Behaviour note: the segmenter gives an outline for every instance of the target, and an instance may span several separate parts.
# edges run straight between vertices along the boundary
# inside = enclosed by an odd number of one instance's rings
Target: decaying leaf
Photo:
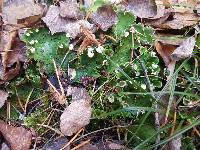
[[[78,91],[81,91],[82,89],[81,95],[75,96],[73,93],[71,97],[76,99],[71,101],[73,102],[64,110],[64,111],[60,118],[60,124],[61,132],[66,135],[69,136],[76,132],[88,124],[89,124],[91,116],[91,99],[85,89],[82,88]],[[79,99],[75,100],[77,99],[75,98],[81,98]]]
[[[112,150],[120,150],[125,149],[125,146],[121,145],[121,144],[109,141],[106,142],[106,143],[108,147]]]
[[[164,63],[165,61],[166,67],[172,60],[175,61],[176,61],[182,58],[190,57],[192,54],[195,44],[195,37],[183,38],[182,37],[169,34],[159,34],[157,37],[155,44],[156,49],[159,54],[163,59]]]
[[[155,1],[156,0],[124,0],[123,3],[124,6],[127,11],[129,11],[135,15],[141,18],[149,18],[153,17],[157,15],[157,7]]]
[[[72,98],[72,101],[77,101],[81,99],[83,99],[91,101],[91,98],[87,92],[86,89],[82,88],[69,86],[67,90],[67,95],[70,96],[71,94]]]
[[[173,19],[171,20],[167,20],[163,23],[159,25],[156,26],[155,24],[154,26],[165,29],[181,29],[185,27],[193,26],[193,25],[197,24],[200,19],[200,17],[193,13],[176,13],[173,15]]]
[[[8,93],[2,90],[0,90],[0,108],[3,106],[9,95]]]
[[[46,24],[50,30],[52,34],[59,32],[64,32],[69,33],[72,38],[74,38],[80,34],[81,32],[81,25],[82,25],[89,29],[93,30],[93,25],[88,22],[89,21],[83,20],[78,20],[66,19],[60,16],[60,11],[58,6],[53,6],[52,4],[49,8],[47,13],[45,17],[42,18],[42,19]]]
[[[92,20],[92,21],[104,31],[106,31],[113,25],[117,22],[117,16],[111,5],[105,5],[101,7],[100,7],[94,15],[93,13]]]
[[[3,69],[1,75],[1,80],[7,81],[14,78],[17,74],[18,75],[20,68],[20,62],[25,62],[26,58],[26,48],[24,43],[20,41],[21,40],[17,37],[17,31],[7,32],[9,31],[4,31],[1,35],[1,43],[0,50],[1,52]]]
[[[170,57],[172,53],[173,53],[177,46],[172,45],[168,44],[163,44],[162,42],[158,41],[156,41],[155,44],[156,50],[158,53],[162,58],[165,63],[166,66],[168,66],[172,60],[171,61],[171,57]]]
[[[2,121],[0,121],[0,131],[2,134],[4,138],[12,150],[29,150],[29,149],[31,145],[32,136],[31,132],[22,127],[16,127],[9,125]]]
[[[78,5],[77,1],[72,0],[68,0],[63,2],[62,0],[60,3],[60,16],[68,18],[77,19],[80,17],[80,9]]]
[[[97,146],[95,145],[89,144],[87,144],[79,148],[77,149],[79,150],[99,150]]]
[[[59,150],[63,148],[68,141],[66,137],[60,137],[62,138],[57,138],[57,139],[47,144],[43,149],[44,150]],[[65,150],[70,150],[70,146],[67,146],[69,147],[62,149]]]
[[[172,59],[176,61],[177,61],[183,58],[191,57],[195,44],[195,37],[191,37],[189,38],[183,42],[182,43],[179,47],[175,49],[173,53],[171,55]]]
[[[35,3],[34,0],[16,0],[12,1],[6,0],[8,1],[4,1],[3,8],[3,20],[5,24],[24,24],[28,23],[29,24],[33,23],[37,21],[42,17],[44,9],[41,5]],[[28,19],[29,22],[25,22],[28,21],[25,19]]]
[[[84,38],[77,52],[78,56],[79,56],[83,53],[84,49],[88,47],[89,46],[94,46],[92,45],[100,46],[101,44],[96,38],[94,34],[87,28],[82,25],[81,26],[81,33],[83,34]]]
[[[12,48],[12,46],[17,35],[17,32],[15,31],[10,32],[6,31],[2,33],[1,36],[1,42],[0,49],[2,58],[2,62],[4,69],[5,70],[7,66],[8,54],[9,50],[10,52]]]

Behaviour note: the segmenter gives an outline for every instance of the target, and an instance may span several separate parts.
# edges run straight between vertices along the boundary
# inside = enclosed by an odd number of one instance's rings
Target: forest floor
[[[131,149],[138,150],[143,149],[194,150],[200,147],[200,66],[200,1],[194,0],[94,0],[0,0],[0,106],[0,144],[1,150],[27,150],[31,149],[54,150],[100,150]]]

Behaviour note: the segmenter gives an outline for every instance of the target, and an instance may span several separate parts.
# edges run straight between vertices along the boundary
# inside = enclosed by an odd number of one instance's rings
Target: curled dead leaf
[[[162,58],[165,63],[166,66],[168,66],[172,60],[171,61],[171,57],[170,57],[173,52],[176,48],[176,46],[168,44],[163,44],[162,42],[158,41],[157,42],[156,40],[155,45],[156,50],[158,53]]]
[[[16,127],[9,125],[2,121],[0,121],[0,131],[2,134],[4,138],[12,150],[29,150],[29,149],[31,145],[32,136],[31,132],[22,127]]]
[[[195,37],[191,37],[187,39],[181,43],[179,47],[177,47],[171,55],[172,60],[177,61],[184,58],[191,57],[195,44]]]
[[[9,95],[8,93],[2,90],[0,90],[0,108],[3,106]]]
[[[93,14],[92,19],[92,21],[104,31],[106,31],[111,27],[117,22],[117,15],[115,11],[114,11],[112,6],[110,5],[105,5],[103,6],[99,8],[98,8],[97,12]]]
[[[78,131],[82,128],[88,124],[89,124],[91,116],[91,99],[88,94],[86,90],[82,88],[78,89],[75,89],[75,91],[78,90],[83,94],[80,94],[72,92],[72,102],[64,111],[60,118],[60,124],[61,132],[66,135],[69,136]],[[79,95],[76,95],[77,94]]]
[[[44,7],[43,7],[39,4],[34,2],[34,0],[15,0],[13,1],[4,1],[2,10],[3,12],[3,20],[5,24],[15,24],[13,25],[20,24],[30,24],[34,23],[39,20],[42,16],[44,12]]]
[[[93,30],[94,26],[87,21],[85,20],[78,20],[66,19],[60,16],[60,10],[58,6],[51,5],[48,10],[46,16],[41,19],[46,23],[46,24],[50,30],[52,34],[59,32],[64,32],[69,33],[72,38],[74,38],[80,34],[81,32],[81,25],[82,25],[89,29]]]
[[[99,150],[97,146],[95,145],[93,145],[89,143],[77,149],[78,150]]]
[[[135,15],[141,18],[148,18],[155,17],[157,14],[157,6],[155,2],[155,0],[124,0],[123,3],[123,5],[127,11],[129,11]]]
[[[199,22],[200,18],[200,17],[193,13],[176,13],[173,15],[173,19],[167,20],[163,23],[158,25],[155,24],[154,26],[157,27],[164,29],[182,29],[182,28],[191,26],[195,25]]]
[[[9,32],[8,31],[4,31],[1,35],[1,44],[0,48],[3,68],[1,73],[1,77],[0,77],[4,82],[13,79],[19,73],[20,69],[20,62],[25,62],[26,60],[26,47],[24,43],[20,41],[20,40],[17,36],[17,31],[13,31]]]
[[[77,1],[69,0],[67,1],[61,1],[60,4],[60,16],[73,19],[77,19],[79,18],[81,14],[80,13],[80,9],[78,4]]]

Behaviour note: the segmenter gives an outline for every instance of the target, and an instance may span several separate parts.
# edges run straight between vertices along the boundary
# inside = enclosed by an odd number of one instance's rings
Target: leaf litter
[[[27,45],[21,41],[25,33],[20,34],[18,30],[22,28],[47,27],[50,31],[52,35],[57,35],[64,32],[71,42],[75,43],[66,56],[72,51],[77,51],[77,58],[83,57],[86,49],[93,47],[105,47],[108,43],[105,39],[101,39],[106,37],[114,41],[118,41],[114,37],[106,35],[114,28],[119,21],[117,10],[121,8],[137,17],[142,22],[147,25],[153,26],[156,30],[156,35],[165,30],[180,31],[186,28],[197,25],[199,21],[199,13],[198,9],[199,3],[195,1],[190,1],[190,7],[180,7],[186,4],[185,1],[177,2],[168,1],[148,0],[138,1],[140,0],[121,0],[106,2],[95,3],[89,0],[78,2],[75,0],[54,2],[56,3],[53,5],[42,4],[31,0],[0,1],[0,12],[2,17],[0,21],[0,25],[2,29],[0,32],[1,40],[0,48],[1,54],[0,84],[4,84],[11,81],[17,76],[24,67],[22,64],[31,63],[27,58]],[[67,136],[71,136],[76,133],[89,124],[92,116],[92,105],[93,99],[88,92],[88,87],[81,87],[69,84],[78,75],[78,69],[73,69],[73,77],[68,80],[64,73],[62,75],[63,68],[57,67],[55,62],[54,62],[55,72],[60,88],[58,89],[51,82],[47,80],[48,84],[48,90],[57,103],[61,104],[64,110],[58,118],[60,118],[59,126],[62,133]],[[175,70],[175,66],[178,61],[192,56],[194,52],[195,46],[196,35],[193,34],[185,39],[178,38],[178,40],[162,39],[157,36],[154,44],[157,52],[162,58],[170,73],[167,79],[169,81]],[[25,150],[30,148],[32,140],[32,136],[30,131],[22,127],[15,127],[1,121],[0,126],[1,133],[11,149],[21,149]],[[47,150],[60,149],[68,142],[67,138],[59,138],[45,147]],[[123,145],[109,141],[106,145],[111,149],[126,149]],[[1,108],[3,106],[8,97],[8,93],[0,89]],[[82,149],[98,149],[96,145],[89,144],[83,145]],[[123,27],[125,38],[130,36],[129,30]],[[86,10],[82,11],[80,3],[84,5]],[[137,34],[143,36],[141,31],[137,29]],[[97,7],[96,12],[90,12],[90,10],[96,10],[91,7]],[[120,40],[120,46],[123,46],[123,40]],[[168,37],[170,34],[164,34],[163,37]],[[109,86],[107,90],[105,94],[110,92]],[[61,44],[58,49],[64,49]],[[173,140],[170,144],[174,147]],[[32,41],[30,45],[35,46]],[[135,43],[132,40],[133,48]],[[132,67],[137,70],[138,68],[134,66]],[[76,43],[81,44],[77,47]],[[65,84],[66,79],[69,83]],[[96,89],[94,84],[93,91]],[[95,84],[97,80],[93,80]],[[153,67],[157,66],[154,63]],[[176,36],[172,34],[171,37]],[[136,48],[138,43],[136,42]]]

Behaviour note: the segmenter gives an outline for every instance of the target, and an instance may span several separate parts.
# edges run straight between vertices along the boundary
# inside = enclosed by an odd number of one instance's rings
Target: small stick
[[[49,129],[60,135],[64,136],[64,134],[58,130],[51,127],[47,125],[39,124],[36,125],[41,126]]]
[[[7,119],[10,120],[10,101],[7,101]],[[10,125],[10,121],[8,121],[9,126]]]
[[[33,88],[29,94],[26,101],[24,108],[26,114],[27,108],[27,106],[29,102],[31,96],[33,92],[34,88]]]
[[[22,103],[17,91],[17,89],[15,87],[16,95],[17,99],[20,106],[24,113],[25,113],[25,110]]]
[[[81,128],[74,136],[67,144],[63,146],[60,150],[63,150],[69,146],[76,138],[83,130],[83,128]]]
[[[53,59],[53,62],[56,73],[59,84],[61,90],[61,94],[63,97],[64,93],[64,89],[61,83],[58,72],[55,61]]]
[[[171,130],[170,136],[172,136],[175,130],[176,122],[177,114],[176,110],[174,113],[173,126]]]
[[[90,142],[90,139],[89,139],[85,141],[73,148],[70,150],[76,150],[81,147],[85,145]]]

